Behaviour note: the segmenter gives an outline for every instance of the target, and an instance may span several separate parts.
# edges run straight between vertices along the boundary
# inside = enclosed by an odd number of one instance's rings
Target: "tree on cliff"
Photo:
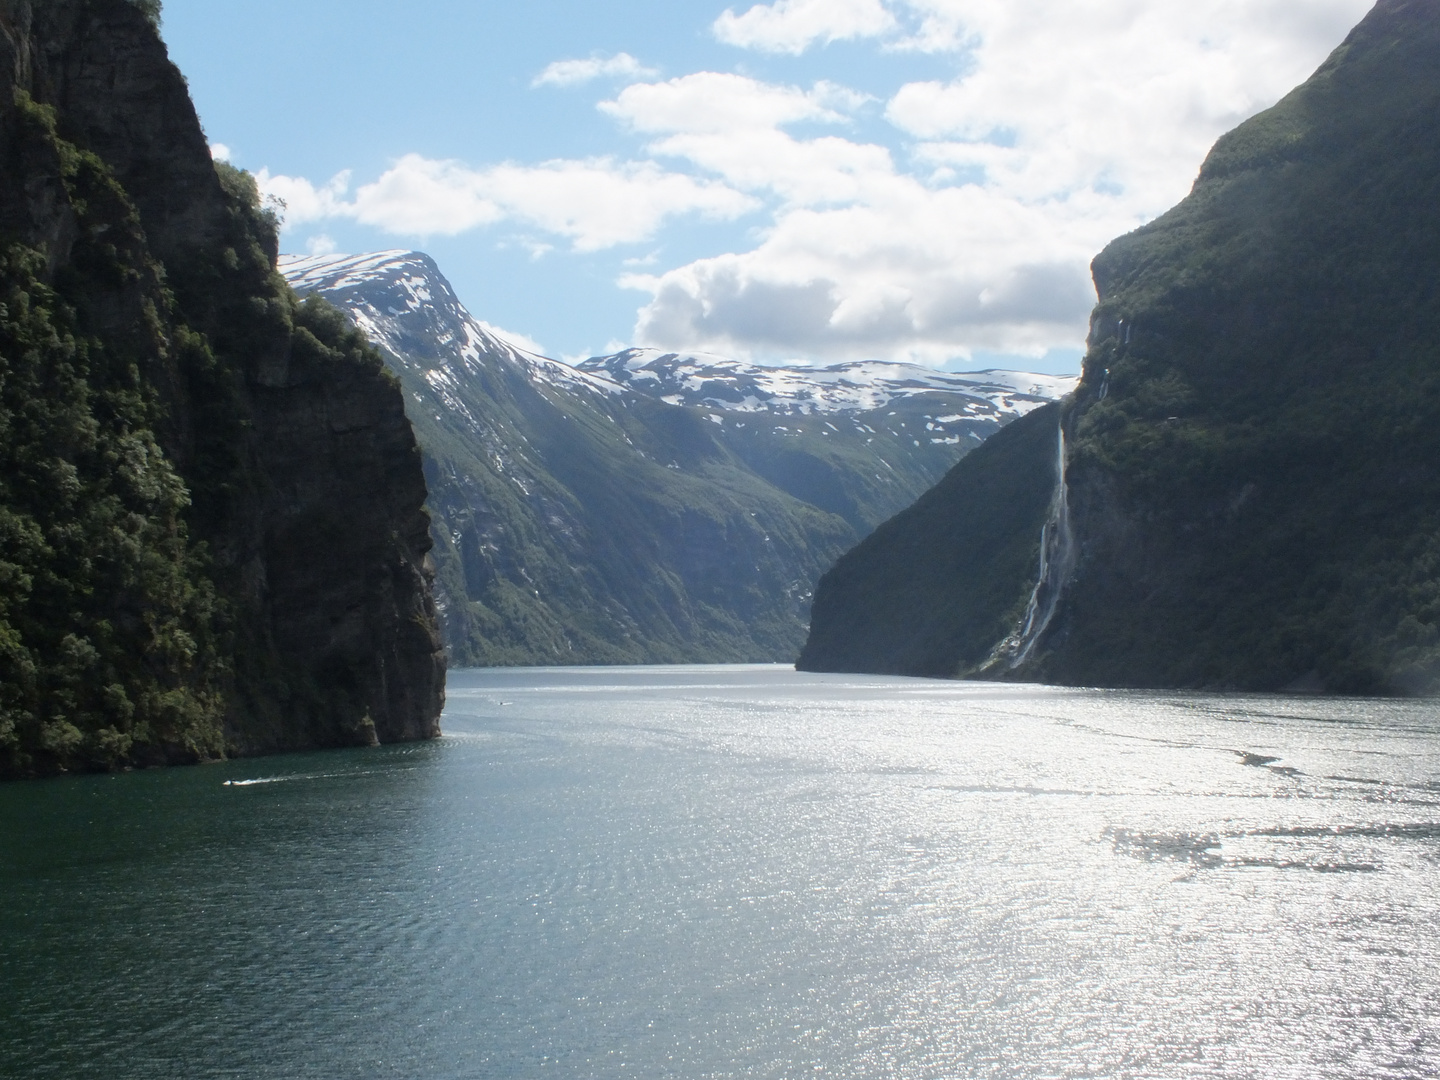
[[[129,0],[132,4],[140,10],[152,24],[158,28],[161,22],[162,14],[162,0]]]

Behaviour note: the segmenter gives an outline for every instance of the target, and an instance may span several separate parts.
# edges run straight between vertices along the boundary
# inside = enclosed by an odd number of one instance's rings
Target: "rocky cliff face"
[[[323,304],[300,304],[274,269],[275,232],[246,175],[213,163],[182,79],[143,12],[125,0],[0,0],[0,290],[0,425],[6,456],[0,501],[0,773],[19,774],[424,737],[436,734],[445,668],[430,591],[424,479],[399,390],[362,338]]]
[[[1112,243],[1093,264],[1099,295],[1082,382],[1064,410],[1069,551],[1040,592],[1057,603],[1042,632],[1019,649],[997,636],[989,649],[950,650],[929,673],[970,673],[1075,684],[1423,693],[1440,691],[1440,285],[1440,4],[1433,0],[1382,0],[1309,82],[1217,142],[1188,198],[1160,220]],[[973,454],[956,472],[976,471],[931,518],[955,524],[994,514],[997,499],[984,480],[1004,472],[1028,472],[1027,492],[1049,485],[1053,511],[1055,467],[1017,442],[991,460]],[[861,635],[877,602],[874,571],[843,562],[816,598],[816,645]],[[917,622],[998,582],[967,572],[908,612]],[[889,528],[930,559],[944,558],[946,535],[911,512]],[[1028,574],[1011,573],[999,584],[1018,613],[1035,589],[1041,531],[1033,530]],[[872,569],[901,551],[893,544],[856,553]],[[873,654],[837,661],[864,670],[876,663]]]

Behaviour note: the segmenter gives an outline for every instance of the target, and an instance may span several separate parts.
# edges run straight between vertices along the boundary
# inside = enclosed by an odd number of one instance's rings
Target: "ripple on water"
[[[1427,1077],[1440,1075],[1440,726],[1428,704],[1070,690],[804,675],[774,667],[453,672],[443,740],[431,743],[0,789],[0,1075],[20,1077],[796,1077]]]

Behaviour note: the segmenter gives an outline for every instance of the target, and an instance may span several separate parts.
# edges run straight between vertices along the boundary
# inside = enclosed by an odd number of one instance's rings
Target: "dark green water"
[[[0,787],[0,1077],[410,1077],[1434,1077],[1440,1070],[1440,726],[1433,704],[1107,693],[802,675],[776,668],[676,668],[454,672],[444,740],[429,744]]]

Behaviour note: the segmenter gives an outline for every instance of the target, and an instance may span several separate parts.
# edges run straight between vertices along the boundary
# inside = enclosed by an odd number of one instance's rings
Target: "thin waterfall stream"
[[[1056,486],[1049,517],[1042,529],[1038,577],[1019,627],[995,651],[985,668],[992,669],[1003,663],[1007,669],[1014,670],[1027,661],[1055,615],[1064,586],[1073,572],[1076,555],[1070,517],[1066,471],[1066,439],[1062,421],[1057,427]]]

